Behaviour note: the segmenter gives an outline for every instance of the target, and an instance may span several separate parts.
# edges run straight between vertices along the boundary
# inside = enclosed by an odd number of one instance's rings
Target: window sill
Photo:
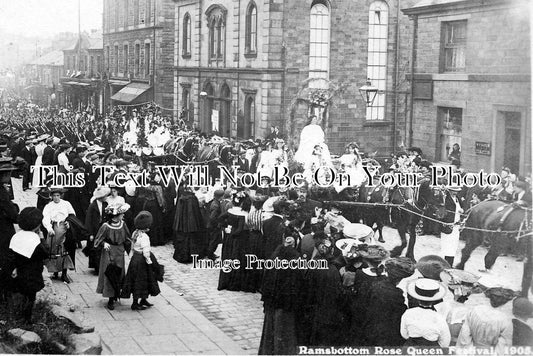
[[[365,120],[364,124],[363,122],[363,127],[375,127],[388,126],[393,124],[393,122],[392,121],[380,120]]]
[[[247,58],[257,58],[257,52],[246,52],[248,53],[244,53],[244,57]]]

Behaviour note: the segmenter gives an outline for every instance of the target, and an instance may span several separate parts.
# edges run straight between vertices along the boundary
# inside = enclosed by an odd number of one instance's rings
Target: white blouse
[[[133,251],[137,252],[142,253],[147,263],[148,264],[152,264],[151,258],[150,256],[151,252],[151,248],[149,236],[144,232],[136,229],[132,237],[135,242],[134,241],[133,247]]]

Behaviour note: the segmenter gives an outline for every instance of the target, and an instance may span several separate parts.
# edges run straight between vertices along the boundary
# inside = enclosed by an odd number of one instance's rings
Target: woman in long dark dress
[[[175,251],[173,257],[177,262],[184,263],[188,263],[192,262],[192,255],[197,254],[199,259],[205,257],[207,246],[207,234],[206,225],[203,218],[197,198],[184,183],[180,183],[179,194],[173,228],[174,234],[174,243]]]
[[[163,212],[165,211],[166,205],[163,195],[163,190],[161,186],[154,181],[152,181],[149,186],[137,188],[137,193],[133,215],[136,216],[142,211],[147,211],[151,213],[153,220],[152,228],[148,232],[151,244],[155,246],[165,245],[169,238],[163,234]]]
[[[384,266],[380,264],[389,256],[388,252],[382,247],[377,245],[373,246],[372,245],[359,252],[360,255],[367,267],[361,269],[357,269],[355,273],[353,288],[354,295],[349,302],[350,317],[349,336],[350,342],[354,345],[361,345],[361,335],[363,334],[362,325],[367,318],[372,316],[367,314],[366,306],[370,298],[370,294],[371,286],[376,283],[385,280],[386,276],[384,272]]]
[[[271,269],[265,271],[262,287],[262,300],[264,303],[264,319],[262,335],[258,355],[267,355],[296,354],[298,342],[296,331],[296,317],[302,292],[303,275],[303,271],[298,269]],[[294,238],[288,237],[285,241],[284,245],[280,245],[275,251],[272,257],[288,261],[300,258],[300,255],[294,247]]]
[[[233,195],[232,201],[233,207],[228,210],[226,220],[227,224],[226,231],[231,231],[223,241],[221,261],[236,259],[240,261],[240,268],[226,272],[221,270],[219,278],[218,290],[226,289],[233,291],[239,291],[243,290],[244,272],[246,265],[246,247],[248,242],[249,232],[246,226],[245,220],[251,206],[251,201],[245,192],[238,192]]]
[[[401,318],[406,309],[405,300],[402,290],[396,287],[401,280],[410,276],[414,273],[415,265],[409,258],[403,257],[389,259],[385,263],[385,269],[387,273],[387,278],[371,285],[369,292],[369,297],[365,308],[367,311],[366,318],[361,323],[361,328],[362,332],[360,342],[361,346],[398,346],[403,345],[405,341],[400,334],[400,328]]]
[[[0,302],[6,299],[7,291],[3,290],[7,283],[4,282],[5,278],[9,278],[8,273],[5,273],[9,252],[9,246],[11,238],[15,233],[15,229],[14,225],[17,221],[17,216],[19,209],[17,205],[11,201],[10,192],[10,176],[6,175],[0,186]],[[0,175],[3,173],[0,167]],[[4,184],[9,185],[9,187],[4,186]],[[9,179],[9,183],[7,183],[7,179]]]
[[[245,250],[245,254],[254,255],[259,259],[265,258],[263,250],[263,243],[262,222],[263,216],[262,207],[267,198],[266,196],[258,196],[253,199],[252,207],[244,220],[249,231],[249,235]],[[261,289],[263,270],[254,268],[252,269],[245,269],[243,279],[242,290],[246,292],[255,292]]]

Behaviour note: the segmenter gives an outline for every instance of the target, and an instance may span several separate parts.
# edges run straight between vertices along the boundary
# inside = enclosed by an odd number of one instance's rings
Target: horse
[[[231,167],[233,163],[233,147],[229,144],[225,142],[221,143],[215,143],[206,145],[201,148],[198,152],[196,158],[196,162],[204,164],[208,166],[210,179],[213,183],[220,178],[220,171],[219,166],[225,166],[231,173]]]
[[[416,228],[422,216],[430,217],[442,222],[446,215],[444,207],[445,195],[447,191],[441,189],[430,187],[429,180],[424,180],[418,188],[398,186],[393,187],[389,193],[390,197],[388,201],[393,204],[401,206],[392,207],[390,216],[392,221],[399,233],[401,240],[401,245],[394,247],[391,252],[391,257],[399,257],[407,246],[406,257],[415,260],[414,255],[414,248],[416,241]],[[406,234],[409,233],[409,240],[407,243]]]
[[[531,209],[515,203],[509,203],[498,200],[487,200],[479,203],[471,209],[465,222],[464,228],[461,232],[461,238],[465,240],[466,244],[462,251],[461,262],[455,267],[462,270],[474,250],[486,241],[490,241],[490,247],[484,259],[486,271],[492,268],[498,256],[510,247],[514,240],[518,238],[523,233],[531,233]]]

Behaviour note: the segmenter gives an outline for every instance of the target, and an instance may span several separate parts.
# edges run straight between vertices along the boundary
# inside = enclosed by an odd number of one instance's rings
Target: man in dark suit
[[[31,166],[35,164],[36,159],[36,155],[34,146],[35,142],[34,138],[30,138],[26,140],[25,147],[21,151],[20,156],[24,159],[25,163],[23,173],[23,181],[22,183],[23,187],[24,192],[29,189],[29,183],[32,181]]]
[[[528,184],[522,181],[517,181],[515,184],[513,196],[513,200],[520,202],[530,207],[532,203],[532,195],[531,191],[528,186]]]
[[[263,225],[264,247],[264,254],[265,258],[270,258],[277,247],[282,243],[285,236],[287,220],[285,218],[288,214],[289,206],[288,202],[282,199],[278,199],[271,205],[271,209],[268,203],[267,205],[268,199],[263,206],[265,212],[271,215],[271,217],[264,220]]]
[[[105,200],[111,192],[110,188],[106,187],[99,187],[94,193],[85,218],[85,228],[88,230],[89,238],[87,242],[87,246],[84,250],[84,253],[89,256],[88,268],[94,268],[96,273],[98,273],[100,258],[100,254],[94,248],[94,239],[97,234],[99,229],[103,223],[104,213],[107,206]]]
[[[42,165],[52,165],[53,163],[55,150],[50,146],[53,142],[53,138],[48,138],[46,141],[46,146],[44,149],[42,160]]]

